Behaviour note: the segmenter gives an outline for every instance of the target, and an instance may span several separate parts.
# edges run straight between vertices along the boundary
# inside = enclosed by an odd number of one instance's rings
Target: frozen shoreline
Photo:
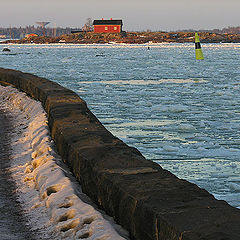
[[[49,136],[46,115],[40,103],[31,99],[24,94],[11,87],[0,87],[1,104],[5,104],[11,113],[15,118],[15,130],[11,135],[12,141],[11,172],[13,177],[16,182],[18,189],[19,200],[29,220],[29,224],[33,230],[36,229],[41,235],[38,239],[97,239],[101,240],[114,239],[128,239],[128,234],[120,226],[115,224],[113,220],[102,212],[96,210],[94,206],[85,194],[82,193],[80,186],[73,177],[69,170],[62,162],[60,157],[54,150],[54,145]]]

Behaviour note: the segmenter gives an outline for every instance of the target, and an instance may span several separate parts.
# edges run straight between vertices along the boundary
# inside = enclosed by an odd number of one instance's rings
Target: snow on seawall
[[[59,156],[55,151],[53,142],[50,138],[46,115],[40,103],[26,96],[26,94],[18,91],[11,87],[4,87],[0,85],[0,101],[7,109],[14,120],[14,131],[11,135],[12,142],[11,163],[11,173],[17,185],[17,193],[21,204],[29,220],[29,225],[40,234],[39,239],[84,239],[105,240],[112,239],[116,240],[124,239],[128,239],[128,234],[108,216],[99,210],[92,204],[90,200],[81,190],[81,186],[77,182]]]

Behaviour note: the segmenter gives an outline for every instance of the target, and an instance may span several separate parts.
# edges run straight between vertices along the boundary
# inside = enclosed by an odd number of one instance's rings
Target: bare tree
[[[82,30],[85,31],[92,31],[93,29],[93,23],[91,18],[87,18],[86,21],[86,22],[83,27]]]

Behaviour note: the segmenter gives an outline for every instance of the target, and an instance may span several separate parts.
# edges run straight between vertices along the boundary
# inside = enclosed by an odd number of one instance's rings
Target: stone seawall
[[[240,235],[240,210],[230,206],[226,202],[216,200],[211,194],[195,185],[184,180],[179,179],[171,173],[163,169],[157,164],[145,159],[137,149],[130,147],[110,133],[100,122],[88,108],[86,103],[78,95],[54,82],[29,74],[17,71],[0,68],[0,83],[6,85],[10,84],[37,100],[41,102],[47,113],[51,135],[56,145],[58,151],[64,161],[70,168],[81,185],[83,190],[99,207],[103,209],[125,228],[130,232],[132,239],[145,240],[225,240],[238,240]]]

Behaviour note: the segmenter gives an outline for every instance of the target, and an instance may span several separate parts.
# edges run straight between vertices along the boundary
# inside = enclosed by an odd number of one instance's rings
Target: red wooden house
[[[94,32],[99,33],[118,33],[122,32],[122,24],[123,26],[122,20],[115,20],[109,19],[111,20],[107,20],[101,19],[103,20],[94,20],[93,23],[94,28]]]

